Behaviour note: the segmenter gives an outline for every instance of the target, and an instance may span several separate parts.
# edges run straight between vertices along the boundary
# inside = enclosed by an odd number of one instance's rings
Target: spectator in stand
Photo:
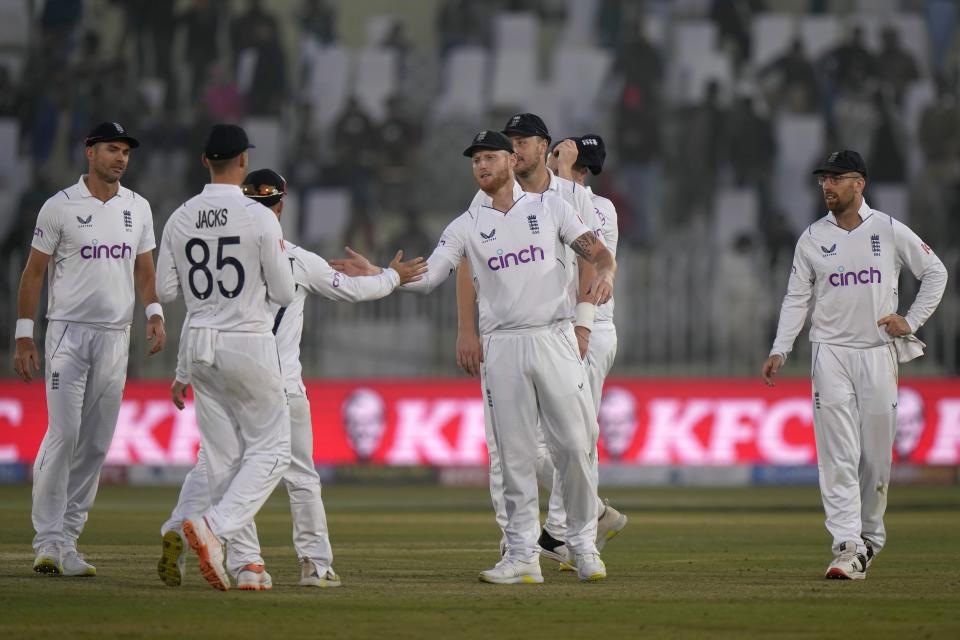
[[[685,205],[677,216],[671,216],[672,225],[682,227],[698,216],[712,217],[717,180],[722,158],[722,141],[725,135],[726,114],[720,102],[720,87],[718,81],[710,80],[707,85],[704,101],[700,104],[687,108],[683,117],[684,127],[680,135],[679,166],[683,168],[685,190]]]
[[[875,184],[894,184],[901,185],[905,183],[907,178],[905,145],[903,124],[894,105],[884,97],[884,91],[877,90],[874,98],[879,121],[873,133],[870,156],[871,182]]]
[[[287,92],[286,69],[286,59],[276,23],[267,21],[253,26],[253,36],[250,47],[255,54],[255,58],[252,81],[246,99],[248,114],[256,116],[279,116],[286,99]]]
[[[325,45],[333,44],[337,40],[336,33],[337,17],[334,3],[329,0],[305,0],[298,16],[298,22],[301,27],[304,37],[309,37],[315,40],[318,44]]]
[[[640,246],[651,244],[660,230],[657,221],[653,219],[653,211],[651,193],[655,185],[660,156],[660,122],[658,106],[652,94],[635,85],[627,84],[624,89],[616,112],[616,135],[611,139],[617,149],[619,160],[620,189],[627,197],[629,206],[619,207],[621,226],[621,236],[629,245]]]
[[[375,172],[377,167],[380,140],[379,131],[355,97],[351,97],[344,111],[334,126],[334,150],[335,164],[341,177],[341,183],[348,187],[351,195],[352,215],[346,233],[345,243],[354,246],[360,246],[352,241],[358,231],[362,233],[364,248],[371,253],[375,252],[374,230],[370,212],[374,204]]]
[[[812,63],[807,59],[802,40],[797,36],[786,51],[758,72],[759,79],[771,84],[770,100],[775,109],[781,109],[793,113],[810,113],[815,111],[818,100],[818,88],[816,74]]]
[[[230,28],[231,44],[234,56],[238,56],[244,49],[257,47],[259,43],[258,36],[260,27],[269,26],[277,30],[277,20],[272,14],[263,9],[261,0],[248,0],[248,10],[233,20]]]
[[[772,125],[769,119],[761,115],[755,107],[755,100],[749,96],[741,96],[736,107],[729,113],[725,127],[727,144],[727,150],[736,185],[740,187],[751,187],[756,190],[760,211],[769,211],[773,206],[770,184],[773,165],[771,159],[776,157],[777,149]]]
[[[902,105],[904,95],[910,84],[918,80],[920,76],[918,66],[912,54],[902,47],[898,33],[895,28],[888,26],[882,30],[882,48],[879,55],[879,59],[883,63],[878,65],[879,80],[884,85],[888,86],[892,89],[894,99],[897,105]]]
[[[758,0],[713,0],[710,9],[710,17],[716,24],[718,31],[718,38],[721,45],[732,50],[735,68],[739,69],[744,62],[750,59],[752,43],[751,30],[752,13],[763,9],[763,3]]]
[[[210,69],[219,58],[219,34],[222,15],[212,0],[193,0],[192,5],[176,16],[176,24],[184,34],[186,64],[191,70],[191,85],[189,90],[191,96],[200,96],[203,92],[203,87],[209,76]]]
[[[623,78],[624,83],[628,86],[636,87],[646,94],[656,97],[660,95],[660,90],[664,74],[664,65],[661,53],[646,37],[642,21],[638,20],[623,28],[624,36],[616,55],[613,68],[613,73]]]

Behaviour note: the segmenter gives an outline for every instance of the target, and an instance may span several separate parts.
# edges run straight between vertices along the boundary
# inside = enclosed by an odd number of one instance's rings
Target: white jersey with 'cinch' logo
[[[423,280],[405,285],[406,290],[429,292],[456,270],[462,256],[467,255],[477,286],[480,333],[485,335],[497,330],[534,328],[573,318],[574,304],[568,288],[570,266],[565,259],[566,247],[580,236],[591,231],[561,197],[551,192],[538,195],[522,193],[506,213],[484,205],[472,207],[448,225],[437,247],[428,260],[428,271]]]
[[[922,283],[916,298],[905,317],[912,330],[916,331],[936,309],[946,285],[948,272],[929,246],[905,225],[887,214],[871,209],[864,200],[859,212],[863,222],[849,232],[838,226],[832,212],[808,227],[798,241],[786,296],[783,302],[777,334],[771,353],[788,354],[805,321],[811,297],[815,300],[810,333],[811,342],[858,348],[876,347],[893,340],[877,323],[880,318],[899,311],[898,282],[901,267],[906,266]]]
[[[124,329],[131,323],[135,301],[134,264],[137,256],[155,249],[152,213],[148,201],[129,189],[120,186],[116,195],[105,203],[92,195],[82,177],[77,183],[61,191],[46,201],[39,213],[31,247],[51,256],[48,266],[48,319],[93,324],[112,329]]]
[[[238,185],[207,184],[202,192],[189,200],[173,213],[164,229],[157,266],[157,293],[162,302],[173,301],[182,291],[193,328],[209,328],[223,331],[269,333],[274,325],[267,306],[268,297],[281,305],[286,305],[293,301],[294,282],[290,264],[287,259],[280,225],[272,210],[244,196]]]

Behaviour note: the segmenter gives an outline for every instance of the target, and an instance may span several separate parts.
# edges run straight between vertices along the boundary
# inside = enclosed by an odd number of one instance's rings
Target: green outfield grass
[[[610,578],[604,583],[582,584],[544,558],[544,585],[500,586],[479,583],[476,573],[495,564],[499,537],[484,490],[425,487],[329,487],[324,490],[341,590],[299,588],[285,493],[278,491],[257,518],[264,555],[275,584],[272,592],[213,591],[200,577],[192,557],[183,587],[166,588],[156,576],[160,525],[176,500],[176,489],[103,486],[79,547],[100,572],[97,578],[50,578],[31,572],[30,488],[0,486],[0,637],[139,638],[153,637],[306,638],[588,638],[592,640],[668,637],[740,638],[757,637],[960,638],[960,487],[893,487],[887,521],[892,539],[863,582],[824,581],[821,576],[831,557],[816,488],[803,488],[609,490],[603,494],[630,516],[630,525],[604,552]]]

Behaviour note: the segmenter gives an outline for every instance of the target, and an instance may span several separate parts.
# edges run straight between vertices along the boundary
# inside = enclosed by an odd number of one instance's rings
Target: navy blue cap
[[[115,122],[102,122],[90,131],[85,141],[85,146],[91,146],[100,142],[117,141],[125,141],[131,148],[136,148],[140,146],[139,141],[128,134],[123,126]]]
[[[864,161],[859,153],[854,150],[846,150],[832,152],[813,172],[814,175],[825,173],[838,174],[850,172],[859,172],[865,179],[867,176],[867,169]]]
[[[507,135],[532,136],[538,136],[550,141],[551,137],[547,128],[543,120],[537,115],[530,113],[521,113],[513,116],[509,119],[502,132]]]
[[[603,140],[599,135],[593,134],[588,134],[574,139],[576,143],[578,151],[578,158],[575,164],[589,169],[593,175],[599,174],[602,170],[606,155],[605,145]]]
[[[206,157],[212,160],[225,160],[238,156],[249,148],[254,148],[254,145],[250,144],[246,132],[241,127],[231,124],[215,124],[211,129],[204,150]]]
[[[506,151],[510,153],[514,152],[513,145],[510,139],[502,133],[490,130],[486,130],[477,133],[472,143],[462,154],[467,157],[472,157],[475,151],[480,149],[499,150]]]
[[[273,207],[281,200],[286,193],[286,181],[280,174],[270,169],[265,168],[250,172],[244,179],[241,189],[246,196],[268,207]]]

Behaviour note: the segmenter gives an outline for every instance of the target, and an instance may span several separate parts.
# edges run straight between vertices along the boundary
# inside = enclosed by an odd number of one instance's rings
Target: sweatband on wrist
[[[596,311],[596,305],[588,302],[581,302],[576,305],[575,320],[574,325],[576,326],[583,327],[592,332]]]
[[[33,338],[34,320],[27,318],[18,318],[16,322],[15,333],[15,339],[28,338]]]
[[[145,310],[147,320],[149,321],[154,315],[159,315],[163,321],[164,317],[163,310],[160,303],[155,302],[148,305]]]

